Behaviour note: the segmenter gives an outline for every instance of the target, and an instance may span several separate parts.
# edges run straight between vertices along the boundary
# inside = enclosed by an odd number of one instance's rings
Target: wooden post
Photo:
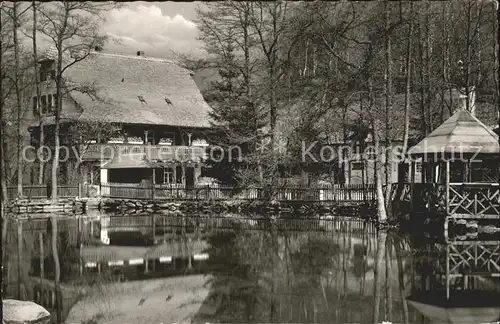
[[[427,172],[428,166],[427,162],[422,161],[421,168],[421,182],[423,183],[427,182]],[[416,168],[412,169],[415,170]],[[413,180],[412,182],[414,182]]]
[[[17,235],[17,264],[18,272],[17,270],[18,279],[17,277],[18,289],[18,300],[22,300],[21,295],[21,280],[22,282],[21,273],[21,259],[23,255],[22,251],[23,251],[22,239],[23,225],[21,220],[18,220]]]
[[[449,159],[447,159],[446,164],[446,172],[445,170],[446,176],[445,184],[446,196],[446,213],[448,217],[450,213],[450,163]]]
[[[188,244],[191,242],[191,239],[188,239],[184,242],[186,242],[186,251],[188,255],[188,269],[192,269],[192,260],[193,256],[192,249],[189,247],[192,247],[192,244]]]
[[[78,198],[82,198],[82,185],[79,181],[78,186]]]
[[[414,205],[414,198],[415,200],[414,194],[415,178],[416,166],[416,162],[414,161],[410,161],[410,171],[411,175],[410,182],[410,211],[413,211]]]
[[[43,232],[40,231],[38,236],[39,236],[40,255],[40,274],[41,284],[44,277],[44,259],[45,261],[44,252],[44,247],[43,236]]]
[[[185,167],[185,165],[183,164],[181,165],[182,171],[182,176],[181,174],[182,178],[181,177],[182,181],[182,184],[185,190],[186,183],[185,170],[186,172]]]
[[[449,265],[450,258],[449,254],[449,250],[450,248],[448,244],[446,247],[446,299],[449,300],[450,294],[450,290],[449,283],[450,279],[449,270],[450,272]]]
[[[156,239],[156,224],[155,220],[156,220],[155,214],[152,214],[152,233],[153,241],[156,242],[155,237]]]
[[[152,183],[152,194],[151,198],[153,202],[155,198],[155,190],[156,178],[155,180],[156,176],[155,169],[154,167],[152,170],[152,178],[153,176]]]

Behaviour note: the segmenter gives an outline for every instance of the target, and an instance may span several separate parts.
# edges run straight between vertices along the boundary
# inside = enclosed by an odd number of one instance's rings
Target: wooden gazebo
[[[423,195],[425,199],[424,205],[428,208],[435,208],[443,212],[448,216],[464,218],[498,218],[500,209],[500,194],[498,185],[500,164],[498,135],[469,112],[464,109],[460,109],[429,135],[407,152],[411,163],[412,201]],[[415,166],[418,162],[422,164],[422,184],[415,184]]]

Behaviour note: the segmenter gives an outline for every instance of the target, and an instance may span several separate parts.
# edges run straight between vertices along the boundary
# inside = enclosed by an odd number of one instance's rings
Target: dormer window
[[[138,95],[140,96],[137,96],[139,100],[142,104],[147,104],[147,103],[144,98],[145,97]]]

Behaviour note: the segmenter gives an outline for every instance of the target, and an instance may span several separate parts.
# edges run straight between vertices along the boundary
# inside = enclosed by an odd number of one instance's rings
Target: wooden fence
[[[207,186],[182,187],[175,185],[154,185],[111,183],[101,184],[101,195],[107,198],[130,199],[159,200],[224,200],[231,199],[254,200],[270,198],[280,201],[357,201],[372,201],[376,197],[374,185],[335,185],[316,187],[288,187],[269,189],[254,187],[247,188]]]
[[[51,197],[51,187],[46,184],[41,185],[24,185],[22,188],[22,194],[21,198],[32,199],[45,199]],[[74,185],[72,186],[68,185],[62,185],[58,187],[58,197],[63,198],[75,197],[79,197],[81,194],[80,185]],[[18,198],[18,190],[17,186],[7,186],[7,199],[12,200]]]

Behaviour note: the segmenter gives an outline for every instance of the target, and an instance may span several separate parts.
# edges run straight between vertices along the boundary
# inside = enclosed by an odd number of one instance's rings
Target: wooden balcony
[[[146,154],[146,157],[150,160],[156,160],[167,161],[171,160],[184,161],[198,161],[206,157],[206,147],[196,146],[182,146],[160,145],[128,144],[90,144],[80,148],[83,160],[107,160],[122,154]]]

